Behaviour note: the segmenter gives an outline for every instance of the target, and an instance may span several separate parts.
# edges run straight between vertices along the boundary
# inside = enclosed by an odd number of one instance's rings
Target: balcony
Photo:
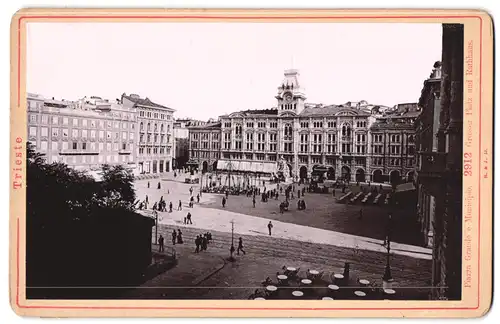
[[[419,181],[424,183],[433,184],[437,182],[440,178],[444,176],[446,165],[446,160],[447,154],[442,152],[419,152],[419,168],[417,171]]]
[[[91,150],[92,149],[80,150],[82,149],[77,150],[69,149],[61,149],[59,153],[61,155],[99,155],[99,150],[95,149]]]

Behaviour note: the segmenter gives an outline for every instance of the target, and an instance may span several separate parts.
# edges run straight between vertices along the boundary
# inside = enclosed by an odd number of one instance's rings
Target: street
[[[346,262],[350,262],[351,276],[366,279],[380,287],[387,257],[381,241],[371,239],[383,239],[382,224],[377,226],[385,211],[380,207],[368,207],[362,220],[357,219],[358,206],[347,206],[335,203],[330,195],[306,193],[309,208],[305,211],[290,210],[282,215],[272,211],[274,200],[264,203],[259,202],[255,210],[251,205],[251,198],[244,196],[229,196],[227,210],[222,210],[219,195],[203,194],[198,205],[188,209],[189,188],[193,187],[194,197],[198,193],[199,185],[183,184],[181,179],[171,177],[161,180],[161,189],[157,189],[158,180],[149,180],[151,188],[147,189],[147,181],[137,181],[136,186],[138,198],[143,199],[147,193],[151,205],[162,196],[168,202],[173,201],[174,213],[161,213],[158,233],[164,236],[167,248],[172,246],[170,232],[181,228],[185,244],[173,246],[179,257],[178,273],[191,273],[195,267],[199,273],[205,271],[207,279],[197,280],[193,288],[194,275],[171,278],[168,271],[122,298],[132,298],[139,295],[143,298],[210,298],[246,299],[261,283],[267,277],[273,277],[284,265],[324,271],[324,276],[339,272]],[[431,274],[430,252],[426,249],[404,244],[392,244],[391,267],[395,287],[408,299],[426,299],[429,285]],[[239,237],[243,239],[246,255],[236,256],[235,263],[227,262],[231,245],[231,218],[235,221],[235,248]],[[214,238],[207,250],[195,255],[194,237],[207,231],[211,232]],[[183,219],[189,210],[193,216],[193,225],[183,225]],[[270,238],[265,227],[269,219],[276,223]],[[176,211],[179,198],[183,203],[183,211]],[[319,244],[333,239],[332,244]],[[316,230],[326,237],[317,237]],[[312,237],[302,237],[310,231]],[[237,215],[230,210],[239,211]],[[219,224],[220,220],[224,220],[224,224]],[[354,233],[357,229],[362,233]],[[162,288],[174,286],[178,288]],[[362,234],[367,234],[365,239]]]

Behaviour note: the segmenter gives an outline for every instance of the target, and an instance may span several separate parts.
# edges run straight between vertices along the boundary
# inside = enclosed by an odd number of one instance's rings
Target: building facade
[[[153,102],[148,98],[142,98],[136,94],[127,95],[124,93],[121,97],[121,102],[125,108],[137,110],[137,117],[139,140],[138,139],[137,162],[138,172],[141,174],[153,174],[169,172],[172,170],[173,144],[173,114],[175,110],[158,104]]]
[[[432,75],[424,84],[420,101],[422,112],[416,123],[418,152],[416,170],[416,183],[418,190],[418,218],[422,226],[423,235],[428,236],[428,244],[432,246],[433,252],[432,286],[436,288],[432,292],[432,299],[461,300],[462,274],[462,178],[466,171],[462,168],[463,152],[463,92],[464,32],[463,25],[455,24],[443,24],[442,45],[442,61],[436,63]]]
[[[173,134],[174,138],[173,147],[174,154],[173,159],[173,168],[185,168],[189,159],[189,131],[188,127],[197,126],[204,126],[207,122],[192,119],[188,118],[177,118],[173,123]]]
[[[189,156],[190,158],[187,164],[203,172],[211,172],[217,170],[221,152],[221,124],[218,122],[210,122],[203,124],[198,124],[198,126],[188,126],[189,134]]]
[[[399,104],[392,110],[386,112],[377,118],[376,122],[370,127],[371,147],[370,161],[371,163],[370,168],[371,180],[375,182],[382,182],[399,183],[403,181],[409,182],[413,182],[416,155],[415,140],[415,120],[420,114],[420,110],[415,102],[408,104]]]
[[[85,97],[77,101],[58,100],[45,98],[40,95],[29,93],[27,97],[28,117],[28,141],[36,146],[36,150],[44,155],[47,162],[62,162],[73,168],[90,170],[97,169],[103,164],[125,164],[136,173],[136,148],[135,144],[137,137],[137,110],[132,107],[125,107],[118,101],[113,102],[94,96],[89,98]]]
[[[285,160],[293,179],[310,178],[314,170],[319,167],[328,170],[325,175],[329,179],[347,179],[351,181],[373,181],[373,177],[381,173],[387,180],[391,171],[394,178],[405,180],[408,176],[410,162],[406,160],[414,157],[410,143],[414,128],[409,124],[412,114],[393,119],[384,117],[389,111],[399,109],[368,104],[366,101],[350,102],[340,105],[318,105],[306,103],[305,91],[301,86],[298,70],[287,70],[284,74],[284,80],[278,88],[276,98],[278,107],[269,109],[242,111],[220,116],[221,128],[221,161],[219,168],[226,169],[228,164],[241,166],[242,171],[255,171],[260,168],[269,172],[274,169],[278,160]],[[382,151],[378,151],[378,143],[374,148],[372,141],[380,141],[385,145]],[[392,147],[398,145],[398,150],[390,154]],[[372,130],[376,132],[377,138],[371,135]],[[398,125],[408,122],[403,128]]]

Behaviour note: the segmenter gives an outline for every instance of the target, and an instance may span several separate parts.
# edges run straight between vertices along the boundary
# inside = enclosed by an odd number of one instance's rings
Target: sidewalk
[[[231,221],[234,221],[234,232],[237,234],[257,236],[268,236],[267,227],[268,219],[227,211],[210,208],[206,208],[195,205],[195,208],[187,208],[180,212],[164,213],[160,223],[173,226],[199,228],[205,230],[210,230],[231,233]],[[343,247],[380,252],[386,252],[386,248],[382,245],[384,241],[375,239],[347,234],[273,220],[273,225],[272,236],[278,238]],[[416,246],[397,243],[392,242],[391,245],[391,253],[429,260],[433,259],[431,249]],[[188,210],[193,214],[193,225],[183,225],[183,219]],[[208,194],[204,194],[204,199],[208,199]]]
[[[164,297],[173,298],[184,295],[186,290],[198,285],[225,266],[225,260],[219,255],[211,251],[204,251],[200,253],[194,253],[191,244],[184,244],[182,245],[176,245],[177,261],[177,265],[170,269],[162,273],[126,294],[122,297],[133,299],[152,299]]]
[[[159,213],[159,223],[179,227],[187,227],[231,233],[231,221],[234,221],[234,230],[236,234],[259,236],[268,236],[267,226],[269,219],[223,210],[202,206],[212,202],[220,203],[221,196],[205,192],[200,199],[200,204],[195,203],[194,208],[186,208],[189,197],[189,187],[193,187],[195,195],[199,186],[185,184],[172,179],[162,179],[162,190],[150,189],[145,189],[147,182],[142,181],[136,185],[149,195],[150,201],[159,200],[161,194],[167,202],[173,200],[174,209],[172,213],[164,212]],[[272,236],[278,238],[343,247],[386,253],[386,248],[382,245],[383,241],[376,239],[306,226],[272,220],[273,226]],[[411,245],[391,242],[391,253],[422,259],[432,260],[432,249]],[[183,221],[188,212],[192,213],[193,225],[184,225]],[[184,207],[182,211],[177,211],[177,205],[178,199],[182,199]],[[168,187],[171,194],[164,194]]]

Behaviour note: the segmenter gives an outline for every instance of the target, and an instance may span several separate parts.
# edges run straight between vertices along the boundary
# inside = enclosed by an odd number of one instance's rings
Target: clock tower
[[[292,69],[284,71],[284,79],[281,84],[278,88],[278,93],[276,97],[278,101],[278,110],[279,114],[289,111],[299,114],[304,109],[306,96],[305,98],[304,90],[299,82],[299,74],[298,70]]]

